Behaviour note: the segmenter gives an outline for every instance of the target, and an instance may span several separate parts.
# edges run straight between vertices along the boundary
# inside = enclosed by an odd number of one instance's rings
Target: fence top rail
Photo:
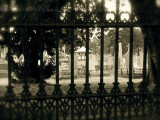
[[[45,27],[43,28],[47,27],[48,28],[59,27],[64,28],[62,27],[70,28],[75,27],[73,28],[77,27],[79,28],[94,27],[105,27],[103,28],[108,27],[160,27],[160,24],[151,24],[135,23],[130,24],[132,23],[101,23],[103,24],[95,23],[87,23],[89,24],[81,23],[83,24],[79,23],[81,24],[73,23],[25,23],[27,24],[23,23],[22,24],[20,23],[10,23],[6,24],[8,23],[4,24],[0,23],[0,26],[3,27],[12,27],[10,26],[15,27],[21,28],[26,27]]]
[[[129,93],[110,93],[100,94],[94,93],[86,95],[85,94],[69,95],[70,94],[64,95],[53,95],[37,96],[23,96],[7,97],[1,96],[0,99],[0,101],[10,101],[25,100],[40,100],[44,99],[42,100],[49,99],[67,99],[65,98],[69,99],[68,98],[72,99],[79,98],[85,98],[100,97],[114,97],[127,96],[125,97],[134,96],[149,96],[147,95],[159,96],[160,94],[160,93],[153,92],[149,92],[145,93],[136,92],[131,94]]]

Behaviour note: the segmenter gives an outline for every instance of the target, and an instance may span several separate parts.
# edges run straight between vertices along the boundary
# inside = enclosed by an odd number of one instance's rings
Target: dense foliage
[[[104,54],[110,54],[114,55],[114,51],[115,41],[116,37],[115,39],[116,32],[115,29],[107,29],[103,32],[105,33],[104,36]],[[130,41],[130,29],[128,28],[120,28],[119,31],[119,43],[122,43],[122,54],[125,54],[128,50],[129,45]],[[144,42],[142,33],[140,29],[139,28],[135,28],[133,34],[134,38],[133,36],[133,51],[134,53],[138,53],[138,55],[140,51],[143,50],[143,44]],[[90,37],[92,38],[90,41],[90,48],[93,52],[95,54],[100,54],[100,46],[101,42],[100,38],[101,40],[100,30],[99,30],[95,33],[94,37]],[[93,36],[92,34],[91,36]]]
[[[74,0],[74,16],[71,15],[71,3],[64,0],[59,0],[59,4],[55,1],[51,1],[44,3],[41,1],[30,1],[25,4],[22,0],[16,0],[18,1],[11,7],[16,6],[19,10],[23,9],[22,14],[19,12],[13,12],[10,16],[11,16],[9,20],[15,22],[32,22],[33,24],[37,22],[43,22],[50,23],[58,21],[62,23],[66,23],[73,22],[71,17],[74,17],[74,22],[79,23],[85,23],[88,17],[89,23],[95,23],[100,22],[101,14],[101,8],[106,5],[101,4],[101,0],[89,0],[89,16],[87,16],[86,7],[86,0]],[[40,71],[40,67],[39,62],[40,58],[39,51],[40,51],[39,44],[39,29],[35,27],[36,28],[27,28],[27,41],[28,51],[27,49],[28,54],[27,59],[28,57],[28,64],[29,68],[28,75],[30,82],[34,81],[39,83]],[[44,42],[44,60],[43,75],[44,79],[48,78],[55,74],[55,57],[56,50],[55,52],[56,44],[56,29],[45,28],[47,29],[43,29],[44,34],[41,36]],[[11,49],[12,61],[11,68],[12,66],[12,71],[16,77],[23,83],[24,74],[23,76],[24,70],[23,52],[22,39],[23,37],[21,33],[21,29],[15,28],[14,32],[12,32],[11,36],[12,42]],[[71,28],[61,28],[59,31],[59,45],[60,53],[63,52],[63,48],[65,44],[65,50],[66,54],[70,55],[71,45]],[[104,54],[112,53],[113,55],[114,49],[115,33],[115,29],[110,29],[106,28],[105,31],[106,33],[104,37],[104,47],[105,45]],[[99,54],[100,50],[100,31],[96,32],[95,33],[96,25],[95,28],[90,28],[89,36],[90,40],[90,48],[95,54]],[[76,51],[80,46],[85,46],[86,38],[86,29],[82,28],[74,28],[74,45]],[[123,54],[126,52],[129,41],[129,28],[120,30],[119,42],[122,42],[123,48]],[[140,32],[135,29],[135,41],[141,41],[141,37]],[[139,48],[141,43],[142,42],[135,42],[134,48]],[[106,15],[109,9],[106,7],[103,8]],[[57,12],[58,10],[59,18],[57,18]],[[8,20],[8,16],[5,16],[7,21]],[[18,62],[14,60],[17,58]],[[26,6],[26,12],[24,9]],[[57,7],[57,3],[58,5],[60,7]],[[93,37],[93,35],[96,36],[97,37]]]

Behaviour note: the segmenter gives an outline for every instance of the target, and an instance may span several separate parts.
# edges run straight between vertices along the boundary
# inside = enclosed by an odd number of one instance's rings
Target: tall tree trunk
[[[156,27],[141,27],[143,35],[148,38],[148,75],[149,83],[150,85],[156,82],[157,80],[158,60],[157,58],[159,53],[158,46],[158,42],[160,39],[159,34],[160,36],[160,28],[155,26]],[[155,0],[132,0],[130,1],[132,8],[132,9],[139,21],[143,21],[144,24],[160,24],[160,8],[157,7],[156,4]]]

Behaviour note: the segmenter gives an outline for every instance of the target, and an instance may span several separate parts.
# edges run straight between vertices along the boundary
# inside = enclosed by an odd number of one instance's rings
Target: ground
[[[105,88],[109,93],[111,89],[112,89],[114,80],[114,76],[112,75],[108,76],[105,76],[104,78]],[[91,85],[90,87],[93,93],[95,93],[98,88],[98,84],[100,80],[100,77],[95,77],[91,76],[89,79],[89,81]],[[7,91],[6,87],[8,83],[8,78],[6,77],[1,77],[0,80],[0,96],[3,96],[6,92]],[[47,93],[48,94],[50,95],[53,91],[54,89],[55,79],[54,77],[50,77],[52,78],[46,80],[47,82],[45,89]],[[65,95],[69,89],[69,85],[71,81],[70,79],[60,79],[59,83],[62,85],[61,88],[62,91]],[[76,78],[74,82],[75,82],[77,91],[80,93],[81,93],[84,88],[85,78]],[[128,78],[120,77],[119,76],[118,80],[120,84],[119,86],[121,89],[123,93],[126,88],[127,86],[127,82],[130,80]],[[16,94],[16,95],[20,95],[23,89],[22,88],[23,84],[12,84],[14,87],[14,89],[13,89]],[[32,95],[36,95],[36,93],[38,90],[38,84],[29,84]],[[134,81],[136,88],[137,86],[137,84],[141,82],[139,81],[142,81],[142,78],[137,78],[139,79],[133,79],[133,83]],[[136,90],[138,90],[137,88]]]

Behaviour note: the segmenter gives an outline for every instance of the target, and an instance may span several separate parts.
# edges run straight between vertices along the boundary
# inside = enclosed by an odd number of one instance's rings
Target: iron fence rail
[[[56,10],[55,17],[55,21],[50,23],[44,23],[44,16],[45,12],[41,11],[38,12],[38,22],[33,23],[32,21],[28,21],[24,19],[24,23],[18,22],[19,23],[9,21],[9,17],[5,22],[3,20],[0,25],[9,29],[10,25],[21,30],[22,41],[24,60],[24,82],[23,91],[21,96],[16,96],[13,91],[12,81],[11,76],[11,45],[12,43],[11,36],[7,31],[4,38],[8,41],[0,41],[0,45],[5,44],[8,46],[8,83],[6,96],[0,98],[0,106],[1,114],[0,118],[5,119],[26,119],[24,120],[33,119],[49,119],[47,120],[56,119],[56,120],[63,119],[87,119],[108,119],[108,120],[112,119],[116,120],[121,119],[131,119],[139,115],[145,118],[151,116],[151,113],[157,112],[157,116],[160,112],[159,110],[160,106],[160,92],[148,92],[146,81],[146,71],[147,49],[147,43],[148,39],[146,36],[144,39],[144,45],[143,68],[143,79],[142,84],[139,91],[135,92],[132,79],[133,59],[133,46],[134,38],[133,34],[134,30],[134,27],[146,27],[146,29],[149,27],[160,27],[160,24],[153,24],[140,22],[136,22],[132,12],[131,15],[130,20],[124,22],[120,20],[120,11],[119,13],[120,0],[116,0],[116,13],[115,20],[108,22],[105,19],[105,15],[104,6],[105,0],[101,0],[101,13],[100,22],[94,23],[91,22],[89,16],[89,0],[86,0],[86,22],[78,23],[75,22],[74,0],[70,0],[71,8],[71,22],[60,22],[59,4],[59,0],[57,0]],[[44,40],[43,36],[46,28],[50,28],[55,29],[56,33],[56,83],[52,95],[47,95],[45,88],[44,80],[43,75],[43,69],[44,65],[43,62]],[[59,60],[60,29],[63,28],[71,28],[71,82],[69,85],[69,90],[67,96],[62,93],[59,81]],[[32,96],[31,91],[29,91],[28,79],[28,73],[29,69],[28,63],[27,42],[27,28],[36,28],[39,36],[37,40],[39,47],[35,49],[39,52],[37,52],[40,56],[40,75],[39,77],[40,81],[39,85],[39,89],[36,96]],[[74,30],[76,28],[84,28],[86,32],[86,74],[85,78],[84,89],[80,95],[76,90],[76,84],[74,81],[74,49],[75,45]],[[89,67],[89,27],[100,27],[101,31],[101,45],[100,54],[101,52],[100,61],[100,78],[99,87],[96,94],[92,92],[90,88]],[[130,30],[129,72],[129,77],[128,86],[125,93],[122,93],[119,87],[118,76],[118,71],[119,33],[119,29],[127,26]],[[115,38],[115,60],[114,83],[113,89],[109,92],[105,90],[104,85],[105,85],[103,76],[104,74],[104,29],[112,27],[116,29]],[[5,12],[6,16],[10,16],[11,12],[10,11],[6,13]],[[26,7],[28,3],[23,3],[22,7]],[[39,4],[43,4],[43,0],[41,0]],[[9,6],[10,4],[10,0],[7,0]],[[159,73],[157,76],[158,82],[159,80]],[[4,109],[6,114],[2,115]],[[159,83],[155,86],[159,88]],[[158,67],[158,73],[160,71]],[[9,118],[7,117],[9,114]],[[159,61],[158,64],[159,67]]]
[[[160,27],[160,25],[155,23],[133,23],[131,24],[130,22],[126,23],[114,23],[116,22],[112,23],[87,23],[89,24],[83,23],[40,23],[42,24],[36,23],[20,23],[22,24],[18,23],[8,23],[6,24],[0,23],[0,26],[5,27],[3,26],[8,27],[12,26],[16,28],[16,27],[19,28],[27,27],[31,28],[29,27],[45,28],[58,28],[56,27],[63,28],[68,28],[73,27],[77,28],[75,27],[79,28],[94,27],[102,27],[106,28],[111,27],[113,28],[114,26],[114,28],[118,26],[119,27],[131,27],[129,26],[138,27]],[[2,40],[1,42],[3,42]]]
[[[19,116],[19,119],[26,119],[25,115],[26,117],[27,115],[27,119],[40,119],[42,116],[42,119],[54,119],[52,120],[59,119],[91,119],[120,119],[124,120],[127,119],[131,119],[148,118],[157,120],[160,118],[158,117],[159,111],[159,107],[153,107],[159,103],[159,97],[156,95],[153,94],[149,95],[133,95],[135,96],[130,95],[126,96],[127,95],[121,96],[96,96],[88,97],[84,96],[85,98],[79,96],[74,98],[70,97],[62,98],[46,98],[48,99],[40,98],[42,99],[20,100],[11,101],[9,100],[5,101],[1,101],[1,117],[2,119],[5,112],[6,116],[5,117],[10,114],[12,116],[7,116],[9,117],[16,120]],[[26,109],[26,111],[23,110]]]

